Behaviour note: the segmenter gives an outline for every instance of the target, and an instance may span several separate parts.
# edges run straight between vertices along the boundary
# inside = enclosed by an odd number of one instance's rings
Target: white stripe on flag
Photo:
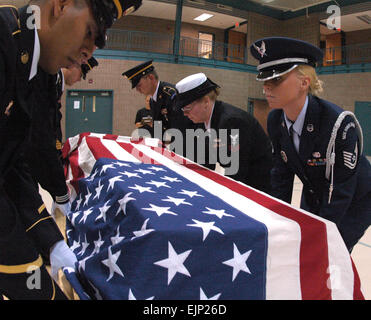
[[[121,147],[116,140],[114,140],[102,139],[101,142],[107,150],[112,153],[117,160],[127,161],[132,162],[140,163],[140,161],[128,152]]]

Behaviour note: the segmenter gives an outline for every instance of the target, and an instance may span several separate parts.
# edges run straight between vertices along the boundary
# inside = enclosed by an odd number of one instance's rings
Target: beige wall
[[[130,135],[135,128],[134,123],[136,113],[138,109],[144,107],[144,96],[132,89],[129,81],[121,76],[121,73],[134,66],[140,63],[140,61],[112,60],[99,59],[100,66],[88,74],[87,80],[83,81],[68,89],[109,90],[114,90],[113,131],[114,134],[125,135]],[[181,64],[172,64],[155,62],[155,67],[161,80],[175,84],[177,82],[188,75],[199,72],[203,72],[210,78],[221,86],[221,95],[219,99],[246,110],[249,98],[265,99],[262,92],[262,83],[256,81],[254,74],[230,70],[192,66]],[[371,101],[371,91],[369,85],[371,82],[371,73],[348,73],[350,74],[322,75],[320,77],[325,83],[324,88],[325,90],[321,97],[337,104],[350,111],[354,111],[354,105],[355,101]],[[64,116],[62,122],[62,128],[65,129]],[[89,85],[89,79],[93,79],[93,83]],[[64,105],[65,101],[65,94],[62,99]],[[64,114],[64,106],[61,112]],[[262,123],[261,115],[259,119]]]

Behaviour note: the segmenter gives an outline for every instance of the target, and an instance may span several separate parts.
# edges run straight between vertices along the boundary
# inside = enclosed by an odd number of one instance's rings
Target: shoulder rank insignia
[[[163,92],[167,94],[168,96],[172,97],[176,92],[174,88],[168,86],[164,86],[163,88]]]
[[[344,165],[350,169],[352,170],[356,167],[358,154],[358,147],[356,142],[354,153],[345,151],[343,151]]]

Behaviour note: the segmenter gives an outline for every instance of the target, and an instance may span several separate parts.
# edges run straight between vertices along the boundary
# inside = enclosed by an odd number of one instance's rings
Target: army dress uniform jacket
[[[228,168],[232,164],[225,164],[220,155],[227,152],[229,158],[234,156],[234,154],[238,153],[238,171],[230,176],[226,169],[226,175],[233,179],[240,181],[261,191],[270,193],[270,171],[272,167],[272,151],[271,144],[268,137],[259,123],[255,118],[245,111],[222,101],[216,101],[213,110],[210,127],[216,131],[217,137],[210,136],[212,140],[209,147],[215,149],[209,151],[209,161],[211,157],[210,151],[217,155],[217,159],[221,166]],[[215,166],[213,163],[206,166],[214,170]]]
[[[38,81],[35,89],[37,98],[37,103],[33,112],[38,115],[33,120],[31,128],[31,139],[28,150],[24,154],[30,168],[31,173],[36,182],[38,182],[44,190],[48,191],[56,203],[62,204],[69,201],[69,196],[64,173],[61,157],[61,150],[57,143],[61,144],[59,137],[60,126],[59,111],[59,102],[58,84],[56,81],[57,75],[45,75],[43,82]],[[40,68],[39,73],[44,73]]]
[[[371,167],[368,161],[359,151],[360,143],[353,117],[346,116],[337,132],[335,143],[335,161],[332,180],[333,184],[333,192],[330,191],[331,179],[326,179],[327,150],[335,122],[343,110],[339,107],[325,100],[309,95],[308,106],[300,139],[299,154],[295,149],[285,123],[283,111],[279,109],[272,110],[268,117],[268,132],[273,144],[274,154],[274,165],[271,176],[272,180],[272,194],[276,197],[290,203],[293,187],[294,174],[298,176],[303,184],[301,207],[306,210],[336,223],[348,248],[352,248],[370,224],[371,218]]]
[[[2,266],[6,265],[6,274],[15,270],[19,273],[21,269],[31,263],[37,266],[42,266],[42,257],[48,258],[52,246],[64,238],[54,221],[47,211],[30,175],[23,157],[30,141],[30,131],[33,122],[37,115],[33,111],[37,103],[34,89],[37,82],[43,80],[43,75],[36,72],[32,78],[35,44],[35,31],[28,28],[26,24],[30,14],[26,13],[27,7],[18,10],[14,7],[0,7],[0,213],[0,279],[3,271]]]
[[[153,121],[162,121],[162,127],[164,131],[170,127],[170,118],[172,115],[175,108],[174,107],[176,92],[174,85],[166,82],[160,81],[159,84],[156,99],[156,101],[153,99],[150,100],[150,106],[152,113]]]

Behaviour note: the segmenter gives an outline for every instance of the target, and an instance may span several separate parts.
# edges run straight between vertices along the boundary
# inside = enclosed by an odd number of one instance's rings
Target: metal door
[[[112,133],[112,120],[113,98],[113,91],[90,91],[68,90],[66,100],[66,138],[85,132],[105,133],[110,134]]]

